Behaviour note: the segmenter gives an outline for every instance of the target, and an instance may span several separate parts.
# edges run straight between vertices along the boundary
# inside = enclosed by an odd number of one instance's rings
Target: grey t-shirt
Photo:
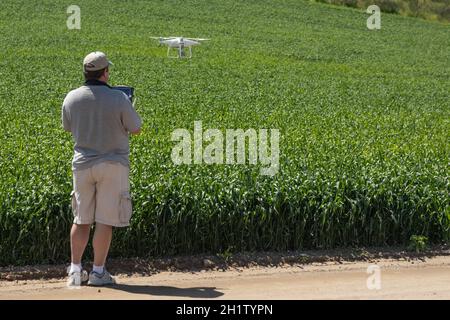
[[[104,161],[112,161],[119,162],[129,167],[129,139],[128,134],[141,128],[141,119],[124,93],[99,82],[94,82],[94,86],[90,83],[68,93],[63,103],[62,110],[62,121],[64,129],[71,132],[75,143],[72,170],[82,170]]]

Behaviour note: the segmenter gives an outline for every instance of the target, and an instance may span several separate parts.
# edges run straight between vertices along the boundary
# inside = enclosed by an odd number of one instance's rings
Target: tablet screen
[[[125,93],[131,102],[133,101],[134,89],[133,87],[125,86],[114,86],[111,88],[118,90],[119,90]]]

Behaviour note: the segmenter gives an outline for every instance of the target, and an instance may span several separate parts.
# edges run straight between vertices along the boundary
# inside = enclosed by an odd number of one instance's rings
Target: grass
[[[314,1],[337,5],[342,5],[355,8],[367,9],[369,6],[374,4],[379,6],[382,12],[399,14],[407,16],[418,17],[429,20],[434,21],[450,22],[450,0],[316,0]]]
[[[138,97],[137,108],[144,121],[143,134],[131,140],[131,178],[134,209],[131,227],[115,233],[111,255],[123,257],[222,252],[237,251],[317,249],[358,246],[408,245],[412,235],[423,235],[431,245],[448,241],[450,234],[449,178],[450,104],[450,39],[447,25],[394,15],[383,15],[382,30],[372,32],[366,29],[367,15],[357,10],[297,0],[271,1],[129,1],[120,3],[110,0],[105,2],[78,1],[82,17],[81,30],[66,30],[67,3],[63,1],[1,1],[0,6],[0,173],[0,265],[66,262],[69,256],[69,231],[72,219],[70,207],[72,140],[61,128],[60,107],[66,93],[82,84],[81,61],[88,52],[102,49],[114,63],[110,83],[134,85]],[[194,120],[202,120],[204,128],[278,128],[281,133],[280,172],[274,177],[261,176],[256,166],[196,165],[175,167],[171,161],[171,132],[178,127],[192,130]],[[183,61],[165,58],[166,51],[149,36],[180,35],[213,39],[194,50],[194,59]]]

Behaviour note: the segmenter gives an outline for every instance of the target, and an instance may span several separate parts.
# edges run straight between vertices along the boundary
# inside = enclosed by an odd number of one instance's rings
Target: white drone
[[[210,39],[196,38],[171,37],[150,37],[159,40],[160,45],[164,44],[168,46],[167,55],[170,58],[192,58],[192,46],[199,45],[201,41],[206,41]],[[170,55],[170,48],[175,48],[178,52],[177,56]],[[185,48],[189,48],[189,55],[186,55]]]

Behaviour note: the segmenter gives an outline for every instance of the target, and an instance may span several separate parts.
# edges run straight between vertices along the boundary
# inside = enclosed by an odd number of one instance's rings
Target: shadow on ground
[[[182,288],[167,286],[136,285],[122,284],[117,284],[110,287],[109,288],[126,292],[134,294],[143,294],[155,296],[166,296],[179,297],[202,298],[202,299],[209,298],[215,298],[219,297],[223,295],[223,292],[217,291],[215,287],[204,287]]]
[[[424,260],[437,256],[450,256],[450,245],[435,245],[421,252],[412,252],[403,247],[346,248],[342,249],[272,252],[248,252],[228,254],[178,256],[162,258],[116,258],[108,259],[108,270],[114,274],[122,274],[130,276],[136,275],[141,276],[151,276],[162,271],[181,272],[199,272],[203,270],[220,270],[225,271],[231,268],[245,268],[257,266],[268,267],[287,265],[291,266],[330,262],[339,263],[361,261],[371,262],[381,259],[410,260]],[[0,280],[13,281],[41,279],[64,279],[67,275],[67,265],[14,266],[0,267]],[[88,263],[84,265],[91,271],[92,264]]]

